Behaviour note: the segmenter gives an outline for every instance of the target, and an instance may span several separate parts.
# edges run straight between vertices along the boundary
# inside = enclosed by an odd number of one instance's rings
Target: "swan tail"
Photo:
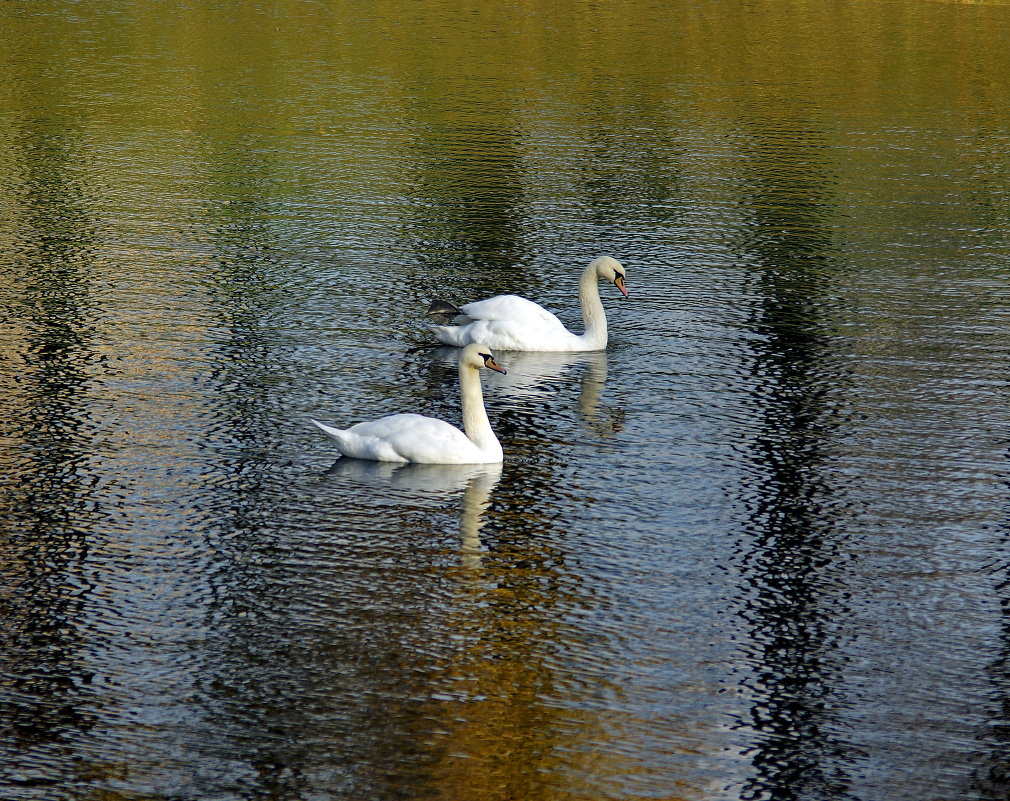
[[[451,325],[432,325],[428,327],[439,341],[444,344],[455,347],[464,347],[471,342],[468,330],[465,326]]]
[[[310,422],[335,442],[343,454],[346,446],[345,432],[341,430],[324,424],[310,418]]]
[[[461,310],[453,304],[445,300],[436,298],[432,302],[427,310],[427,314],[438,322],[444,324],[450,322],[456,317],[463,314]]]

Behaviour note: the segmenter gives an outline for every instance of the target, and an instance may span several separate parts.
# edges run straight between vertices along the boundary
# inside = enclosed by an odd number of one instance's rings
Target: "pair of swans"
[[[435,301],[428,312],[451,320],[457,324],[430,326],[435,337],[446,344],[462,348],[458,363],[463,423],[463,431],[442,420],[415,414],[397,414],[339,429],[312,420],[313,424],[333,440],[342,454],[352,458],[391,462],[441,464],[490,464],[503,462],[502,447],[492,429],[484,406],[479,373],[483,367],[505,374],[505,370],[495,361],[492,350],[544,351],[575,352],[601,350],[608,344],[606,320],[597,282],[604,279],[615,285],[627,298],[624,267],[615,259],[605,256],[594,260],[585,269],[580,280],[579,297],[586,332],[578,336],[566,329],[558,318],[535,303],[514,295],[502,295],[456,307],[443,301]]]

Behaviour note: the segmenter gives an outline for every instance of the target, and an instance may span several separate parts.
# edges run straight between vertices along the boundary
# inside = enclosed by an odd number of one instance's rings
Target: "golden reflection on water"
[[[710,797],[736,782],[735,721],[755,742],[754,792],[788,789],[793,770],[859,771],[816,750],[859,720],[822,720],[822,704],[810,703],[807,718],[796,717],[797,677],[812,697],[834,678],[809,655],[836,659],[823,554],[794,547],[827,519],[774,526],[799,493],[820,497],[823,368],[840,345],[833,327],[844,299],[879,311],[873,336],[844,327],[847,351],[873,379],[914,360],[944,314],[963,327],[990,308],[999,275],[976,285],[972,263],[957,263],[964,242],[979,252],[1000,254],[1006,213],[1006,11],[991,3],[556,3],[5,4],[0,54],[0,387],[10,410],[0,425],[0,511],[26,538],[5,540],[1,566],[25,599],[9,618],[13,648],[41,627],[42,672],[54,677],[21,685],[23,730],[66,755],[97,709],[160,708],[161,696],[107,697],[79,687],[95,662],[126,678],[135,667],[111,646],[92,643],[87,614],[117,624],[136,595],[128,559],[187,550],[215,525],[248,540],[209,552],[227,661],[202,666],[242,727],[253,717],[234,701],[253,684],[270,710],[272,689],[243,649],[247,620],[231,614],[233,559],[279,595],[327,580],[308,609],[278,602],[281,630],[332,634],[349,608],[362,629],[382,631],[368,602],[384,575],[398,659],[418,660],[361,687],[394,695],[403,682],[423,695],[420,713],[390,739],[399,746],[413,734],[427,751],[426,797],[501,799]],[[242,561],[268,529],[280,542],[264,552],[279,564],[293,535],[274,517],[301,447],[299,413],[333,403],[343,412],[401,397],[444,411],[440,376],[411,384],[381,367],[381,356],[402,353],[422,308],[445,283],[461,299],[519,289],[571,312],[568,251],[615,244],[640,259],[643,294],[613,317],[621,322],[609,352],[576,357],[518,355],[491,381],[492,422],[513,449],[502,470],[430,471],[340,465],[375,494],[453,495],[458,529],[444,608],[426,583],[400,614],[400,587],[383,571],[335,560],[328,574],[309,543],[291,575]],[[686,678],[659,677],[622,636],[579,617],[591,609],[619,628],[623,610],[602,608],[610,570],[643,578],[638,554],[617,536],[606,542],[597,573],[580,574],[579,532],[567,532],[559,509],[585,511],[604,484],[585,489],[568,483],[582,467],[552,452],[583,436],[585,459],[603,459],[609,447],[635,447],[642,486],[659,488],[652,505],[668,502],[665,454],[682,443],[662,440],[682,400],[664,385],[680,367],[669,344],[679,334],[654,315],[681,301],[677,264],[689,235],[707,235],[695,260],[713,269],[697,282],[693,310],[718,308],[724,338],[737,323],[742,336],[725,347],[754,371],[708,366],[724,382],[697,405],[725,403],[744,383],[756,413],[713,434],[741,439],[753,474],[786,465],[763,486],[743,479],[719,501],[744,497],[742,585],[725,595],[758,591],[734,636],[749,637],[751,652],[720,642],[735,660],[776,674],[751,688],[756,714],[775,712],[766,728],[721,706],[719,690],[744,681],[729,669],[715,680],[671,621],[636,618],[627,635],[645,641],[665,624],[667,658]],[[915,278],[928,288],[914,297],[926,310],[915,322],[898,313],[909,297],[852,272],[834,269],[835,248],[869,251],[946,223],[947,262],[932,273],[909,261],[894,282]],[[115,764],[126,795],[149,780],[129,746],[97,748],[47,771]],[[418,608],[451,643],[429,671],[424,643],[410,652]],[[929,413],[908,438],[932,431],[946,394],[903,398]],[[720,271],[752,276],[740,306],[720,296]],[[825,646],[775,649],[799,619]],[[313,670],[338,687],[342,653],[314,652]],[[157,630],[174,610],[167,602],[136,613],[137,631]],[[334,750],[363,734],[327,708]],[[228,760],[258,755],[260,730],[251,746],[220,732]],[[388,528],[397,518],[354,506],[351,524]],[[915,418],[898,404],[873,407],[890,429]],[[276,660],[294,690],[277,704],[301,711],[297,669]],[[14,654],[4,670],[31,676],[34,653]],[[109,714],[101,723],[125,740],[134,720]],[[784,555],[819,580],[781,578]],[[591,519],[621,534],[648,523]],[[165,658],[158,639],[128,656]],[[818,739],[779,736],[798,720]],[[320,523],[289,509],[299,534]],[[942,292],[957,285],[960,323]],[[934,345],[960,370],[948,336]],[[875,431],[861,447],[885,454]],[[396,546],[373,556],[378,564],[397,556]]]
[[[495,166],[468,148],[468,137],[509,138],[514,156],[499,148],[494,155],[506,167],[486,188],[507,192],[544,153],[568,137],[588,147],[603,120],[620,133],[622,117],[654,121],[654,130],[621,137],[622,146],[648,149],[675,144],[679,132],[753,112],[790,98],[800,99],[820,125],[833,125],[820,111],[829,103],[859,117],[883,119],[916,103],[923,114],[952,107],[977,120],[1001,118],[1004,98],[998,76],[1007,63],[988,16],[1002,12],[993,6],[934,8],[930,13],[911,3],[860,3],[842,8],[813,2],[792,4],[790,13],[774,13],[765,6],[674,4],[663,6],[621,2],[570,13],[541,2],[506,5],[487,2],[465,15],[450,3],[352,5],[279,2],[265,8],[92,4],[90,13],[9,13],[11,47],[2,64],[7,77],[0,105],[16,130],[27,124],[68,131],[73,173],[90,189],[96,204],[116,209],[125,200],[182,198],[194,177],[227,168],[227,148],[258,153],[271,165],[268,194],[292,197],[314,187],[353,197],[363,180],[375,196],[410,198],[427,181],[424,160],[434,169],[454,152],[464,154],[465,180],[488,181]],[[919,24],[925,14],[945,14],[944,24]],[[292,153],[314,152],[311,167]],[[2,138],[8,166],[13,142]]]
[[[502,505],[495,502],[495,490],[502,476],[502,465],[454,466],[389,464],[339,458],[326,475],[371,494],[385,488],[404,499],[451,498],[459,516],[458,563],[446,573],[453,581],[452,598],[435,630],[440,639],[453,645],[431,666],[427,681],[430,694],[413,720],[417,739],[434,757],[423,778],[411,777],[411,793],[438,799],[529,799],[594,798],[622,792],[631,781],[649,789],[649,797],[676,799],[696,797],[704,788],[692,786],[692,779],[666,776],[658,783],[631,744],[644,724],[613,704],[623,696],[622,688],[592,656],[593,641],[580,641],[578,632],[556,612],[567,605],[562,597],[574,591],[535,541],[513,545],[508,552],[492,553],[481,539],[481,531],[490,520],[499,531],[513,526],[533,534],[527,519],[501,519]],[[606,360],[593,356],[589,363],[598,370]],[[679,738],[670,730],[671,743]]]
[[[461,502],[462,560],[452,610],[446,619],[446,635],[457,643],[450,661],[432,676],[434,686],[441,688],[431,700],[419,734],[439,757],[426,783],[425,794],[438,799],[556,799],[589,792],[593,795],[612,780],[619,789],[623,779],[643,769],[619,749],[602,751],[598,745],[619,734],[622,715],[607,711],[605,703],[563,703],[573,690],[560,685],[562,656],[549,644],[572,648],[571,635],[551,611],[559,601],[553,585],[561,578],[535,556],[524,560],[522,550],[509,554],[509,561],[526,562],[525,566],[502,564],[500,557],[484,563],[480,556],[479,530],[482,516],[495,513],[488,510],[489,491],[499,476],[483,475],[470,480]],[[597,676],[589,693],[600,699],[620,693],[620,688]]]

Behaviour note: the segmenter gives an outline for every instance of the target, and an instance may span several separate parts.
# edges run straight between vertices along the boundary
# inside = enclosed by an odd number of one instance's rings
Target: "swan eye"
[[[492,355],[490,354],[486,354],[482,353],[478,355],[480,355],[486,363],[488,361],[492,359]]]

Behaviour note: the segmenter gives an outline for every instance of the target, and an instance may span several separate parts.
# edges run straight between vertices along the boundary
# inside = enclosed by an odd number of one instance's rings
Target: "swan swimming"
[[[463,431],[442,420],[416,414],[394,414],[372,421],[359,423],[347,429],[337,429],[314,420],[310,421],[333,440],[342,454],[353,458],[391,462],[437,464],[487,464],[503,462],[503,450],[491,427],[483,402],[479,371],[483,367],[505,374],[505,370],[497,364],[488,346],[478,343],[468,345],[460,351],[458,363],[463,424]]]
[[[586,331],[581,336],[570,332],[555,315],[533,302],[515,295],[500,295],[484,300],[468,303],[458,307],[441,300],[434,301],[428,311],[430,315],[443,318],[451,317],[456,324],[429,326],[438,340],[447,345],[462,347],[474,342],[482,342],[495,350],[572,352],[603,350],[608,340],[606,317],[599,293],[598,280],[604,279],[615,285],[625,297],[629,296],[625,283],[626,270],[620,262],[610,256],[603,256],[591,262],[582,273],[579,286],[579,300]]]

